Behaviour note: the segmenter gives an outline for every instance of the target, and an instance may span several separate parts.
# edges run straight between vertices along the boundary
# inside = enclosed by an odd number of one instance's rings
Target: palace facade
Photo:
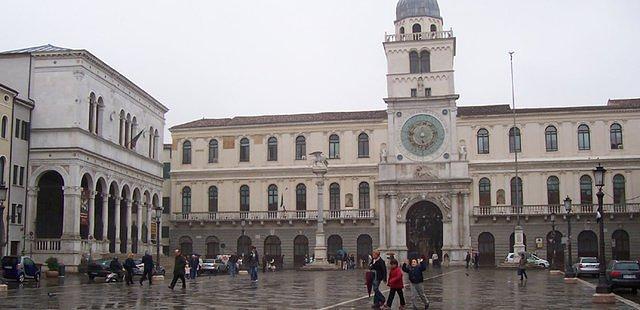
[[[436,0],[399,0],[394,34],[385,35],[383,43],[388,62],[386,110],[202,119],[172,127],[170,195],[171,213],[170,240],[172,246],[211,257],[223,253],[246,253],[249,246],[254,244],[267,259],[273,258],[285,268],[300,266],[313,251],[318,214],[322,211],[329,259],[334,259],[341,248],[364,260],[374,248],[396,253],[402,258],[436,253],[456,264],[462,263],[467,250],[479,250],[482,264],[492,266],[501,262],[514,247],[514,227],[519,223],[524,229],[525,249],[561,264],[564,260],[568,218],[563,206],[566,197],[571,198],[572,244],[575,256],[597,256],[596,191],[592,171],[599,162],[608,170],[604,188],[607,257],[627,258],[640,256],[640,204],[640,140],[632,137],[640,128],[640,99],[613,100],[598,106],[520,109],[514,111],[507,105],[457,106],[453,65],[456,52],[456,38],[451,30],[445,29]],[[309,154],[319,150],[327,157],[328,171],[323,180],[326,184],[320,204]],[[518,178],[515,169],[515,154],[518,158]]]

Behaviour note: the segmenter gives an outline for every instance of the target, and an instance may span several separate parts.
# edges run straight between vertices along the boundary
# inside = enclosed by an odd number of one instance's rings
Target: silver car
[[[578,261],[574,266],[574,269],[578,277],[582,275],[591,275],[595,278],[599,273],[599,263],[597,258],[593,257],[580,257]]]

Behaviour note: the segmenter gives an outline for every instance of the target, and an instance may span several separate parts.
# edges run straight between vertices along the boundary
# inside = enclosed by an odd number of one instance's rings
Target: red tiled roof
[[[255,116],[241,116],[232,118],[216,119],[202,119],[174,126],[170,129],[186,129],[197,128],[218,127],[237,126],[258,125],[277,124],[300,123],[323,122],[343,121],[366,120],[387,120],[387,110],[379,110],[377,111],[338,112],[311,113],[307,114],[277,115]]]

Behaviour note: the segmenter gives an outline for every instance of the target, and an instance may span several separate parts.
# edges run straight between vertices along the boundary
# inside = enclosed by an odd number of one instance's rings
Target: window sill
[[[358,159],[368,159],[371,157],[369,156],[358,156]]]

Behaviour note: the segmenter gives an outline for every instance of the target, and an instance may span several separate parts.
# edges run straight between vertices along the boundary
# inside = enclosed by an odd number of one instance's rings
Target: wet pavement
[[[169,278],[150,287],[146,284],[142,287],[138,284],[128,287],[122,283],[106,283],[99,278],[93,283],[84,276],[70,275],[60,282],[55,279],[44,279],[40,285],[29,283],[19,287],[13,284],[8,292],[0,293],[0,308],[51,309],[109,309],[113,308],[196,309],[370,309],[371,299],[367,297],[362,269],[353,271],[307,272],[289,271],[261,274],[257,284],[250,283],[248,275],[241,275],[234,279],[227,276],[207,276],[187,281],[187,290],[180,289],[180,283],[173,292],[168,288]],[[470,270],[454,268],[425,271],[425,291],[431,302],[431,309],[480,309],[490,306],[495,309],[637,309],[633,303],[618,302],[614,305],[595,305],[591,302],[592,288],[585,284],[565,285],[561,275],[552,275],[542,270],[529,270],[529,280],[521,284],[513,270],[492,269]],[[410,296],[409,289],[404,290],[408,303]],[[397,308],[399,302],[397,297],[393,308]]]

